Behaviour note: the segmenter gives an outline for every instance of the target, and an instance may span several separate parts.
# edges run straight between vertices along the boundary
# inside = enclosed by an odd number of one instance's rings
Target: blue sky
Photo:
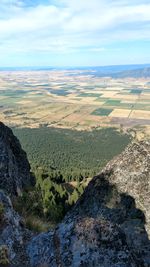
[[[0,67],[13,66],[86,66],[124,64],[150,63],[150,0],[91,0],[13,0],[0,0]]]

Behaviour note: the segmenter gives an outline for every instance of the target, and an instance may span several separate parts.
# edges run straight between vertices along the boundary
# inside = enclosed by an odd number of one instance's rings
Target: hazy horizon
[[[0,66],[0,70],[14,69],[16,70],[23,69],[41,69],[63,69],[61,70],[70,69],[81,69],[98,68],[102,69],[113,68],[118,68],[122,67],[126,69],[135,69],[139,68],[150,67],[150,63],[139,63],[135,64],[121,64],[103,65],[98,65],[76,66],[51,66],[47,65],[47,66],[40,65],[30,66],[26,65],[22,66]]]

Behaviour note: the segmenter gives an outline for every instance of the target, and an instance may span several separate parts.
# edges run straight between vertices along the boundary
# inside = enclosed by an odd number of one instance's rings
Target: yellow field
[[[145,119],[150,120],[150,111],[136,110],[132,111],[132,112],[130,116],[130,118],[134,118]]]
[[[124,109],[115,109],[110,113],[109,117],[116,117],[125,118],[129,117],[129,115],[131,111],[132,110]]]

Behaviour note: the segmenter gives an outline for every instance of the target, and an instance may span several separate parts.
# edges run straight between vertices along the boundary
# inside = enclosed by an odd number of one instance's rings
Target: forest
[[[61,129],[43,127],[34,129],[26,128],[14,128],[13,131],[20,141],[23,148],[27,153],[33,174],[36,180],[36,186],[24,193],[17,205],[21,207],[24,206],[25,212],[33,215],[42,217],[54,222],[57,222],[61,220],[65,214],[78,199],[81,194],[82,194],[87,183],[87,178],[92,178],[95,174],[99,173],[106,163],[123,150],[132,139],[129,135],[121,133],[114,128],[103,128],[99,130],[87,131],[76,131],[65,129]]]
[[[114,128],[102,128],[101,130],[85,131],[76,131],[64,129],[49,128],[45,127],[35,129],[25,128],[21,128],[13,129],[14,133],[19,139],[24,149],[27,153],[29,161],[31,165],[33,173],[39,168],[41,168],[46,171],[51,175],[56,176],[55,174],[61,174],[66,182],[74,180],[76,181],[81,176],[86,177],[90,177],[94,175],[101,170],[101,168],[105,166],[108,161],[121,152],[130,141],[130,136],[119,132]]]

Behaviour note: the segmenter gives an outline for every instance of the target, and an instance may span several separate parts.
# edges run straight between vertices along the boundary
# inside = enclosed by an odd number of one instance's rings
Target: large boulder
[[[134,198],[135,202],[137,208],[142,210],[145,216],[146,220],[146,228],[150,239],[150,141],[142,141],[139,143],[135,142],[127,147],[120,155],[109,162],[104,170],[104,174],[107,173],[109,174],[108,180],[109,180],[111,184],[115,185],[117,189],[120,193],[124,193],[128,194]]]
[[[0,189],[2,189],[6,192],[11,195],[20,195],[24,187],[30,186],[33,182],[34,184],[33,178],[31,178],[30,171],[30,167],[26,154],[22,149],[20,144],[18,140],[13,134],[12,130],[4,125],[4,124],[0,122]]]

